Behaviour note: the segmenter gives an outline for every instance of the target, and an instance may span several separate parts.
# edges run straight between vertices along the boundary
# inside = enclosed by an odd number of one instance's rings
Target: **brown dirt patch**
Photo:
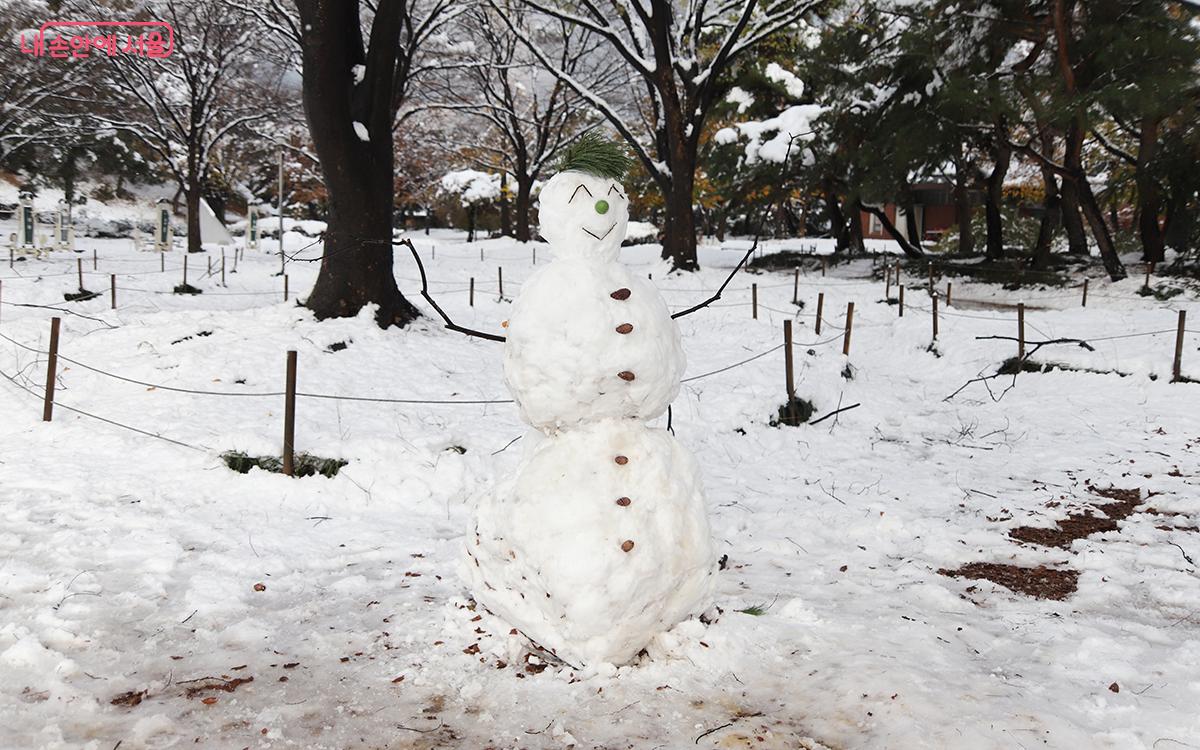
[[[1013,529],[1009,532],[1010,537],[1019,541],[1045,546],[1069,548],[1074,541],[1095,534],[1119,530],[1117,522],[1131,516],[1142,501],[1140,488],[1099,488],[1088,485],[1089,492],[1113,501],[1095,506],[1102,515],[1095,515],[1090,510],[1072,514],[1057,523],[1055,527],[1042,527],[1024,526]]]
[[[1079,572],[1067,569],[1056,569],[1040,566],[1034,568],[995,563],[973,562],[954,570],[940,569],[939,573],[949,577],[987,580],[1019,593],[1041,599],[1062,600],[1076,591]]]

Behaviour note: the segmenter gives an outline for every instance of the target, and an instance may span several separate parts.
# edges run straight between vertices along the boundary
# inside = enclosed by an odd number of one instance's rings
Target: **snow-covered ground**
[[[673,408],[676,436],[701,460],[718,548],[729,558],[718,583],[716,621],[684,623],[616,675],[579,674],[532,660],[507,625],[470,606],[454,566],[472,493],[514,470],[523,430],[501,382],[499,345],[450,333],[428,318],[404,330],[379,331],[369,316],[319,323],[284,295],[273,241],[211,278],[200,255],[189,258],[189,281],[205,293],[176,297],[182,255],[135,254],[129,241],[80,239],[82,252],[0,266],[0,446],[0,748],[279,747],[324,748],[1167,748],[1200,747],[1200,384],[1169,384],[1177,309],[1188,308],[1192,329],[1200,329],[1200,310],[1190,293],[1162,302],[1136,295],[1139,277],[1115,285],[1093,277],[1086,309],[1072,288],[1014,291],[957,281],[932,351],[929,304],[913,276],[903,319],[865,261],[801,277],[798,312],[790,274],[741,275],[712,308],[681,320],[690,378]],[[511,306],[496,290],[498,266],[509,298],[532,269],[529,245],[416,234],[438,300],[464,325],[499,332]],[[299,397],[297,449],[350,462],[334,479],[233,473],[219,459],[221,451],[280,452],[285,352],[297,349],[301,393],[412,400],[402,403]],[[1018,526],[1048,526],[1102,497],[1090,488],[1137,489],[1145,503],[1112,530],[1058,548],[1019,543],[1007,534]],[[667,276],[653,245],[624,248],[622,260],[651,275],[676,310],[699,301],[717,287],[740,252],[703,247],[701,274]],[[1035,599],[990,583],[938,574],[976,561],[1079,571],[1078,591],[1061,601]],[[977,336],[1015,336],[1018,300],[1026,301],[1029,339],[1083,338],[1093,347],[1045,346],[1033,358],[1124,375],[1058,370],[971,383],[1017,352],[1015,342]],[[820,414],[861,404],[818,425],[769,427],[784,397],[783,320],[795,319],[797,392]],[[40,421],[50,311],[64,311],[54,422]],[[288,265],[292,297],[310,289],[317,264],[296,260]],[[411,299],[419,288],[411,258],[397,252],[395,273]],[[64,304],[62,293],[77,290],[76,257],[97,300]],[[1189,333],[1183,374],[1200,378],[1200,334]],[[851,355],[841,355],[846,302],[855,302]],[[288,249],[316,258],[312,238],[289,232]],[[825,328],[813,332],[816,295],[825,292]],[[749,284],[759,284],[759,319],[751,319]],[[118,310],[110,310],[109,275],[117,274]],[[475,307],[468,307],[468,278],[476,278]],[[159,436],[136,433],[66,407]]]

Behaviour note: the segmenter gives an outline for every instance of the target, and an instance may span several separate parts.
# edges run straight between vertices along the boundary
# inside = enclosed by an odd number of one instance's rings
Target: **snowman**
[[[476,601],[520,631],[539,647],[572,666],[622,665],[632,660],[660,633],[707,608],[713,590],[716,561],[696,461],[667,430],[648,424],[663,415],[678,392],[685,363],[678,327],[657,289],[617,262],[628,219],[628,200],[620,182],[629,160],[615,145],[590,135],[571,148],[540,194],[540,231],[553,257],[522,285],[503,338],[458,327],[426,296],[451,329],[504,341],[504,378],[525,422],[532,428],[516,475],[481,495],[465,541],[465,577]]]

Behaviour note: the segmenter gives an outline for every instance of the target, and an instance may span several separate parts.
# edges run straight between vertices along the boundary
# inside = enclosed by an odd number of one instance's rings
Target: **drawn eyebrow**
[[[608,193],[610,194],[615,191],[616,191],[619,197],[620,196],[623,200],[625,197],[618,188],[616,184],[615,184],[610,187]]]
[[[581,183],[576,188],[568,202],[572,202],[574,198],[580,189],[582,189],[587,193],[589,197],[593,196],[585,185]]]

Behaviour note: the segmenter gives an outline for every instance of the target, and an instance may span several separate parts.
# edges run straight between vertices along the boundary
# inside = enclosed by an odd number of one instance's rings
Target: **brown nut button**
[[[619,465],[624,465],[628,463],[628,458],[623,455],[617,455],[614,459],[615,463]]]
[[[621,288],[611,293],[610,292],[610,297],[616,300],[620,300],[622,301],[628,299],[632,292],[627,288]]]
[[[633,329],[633,325],[629,323],[623,323],[616,327],[616,332],[623,334],[627,334],[631,333]]]
[[[622,507],[628,507],[631,503],[630,498],[626,497],[622,497],[616,500],[616,504]]]
[[[622,543],[621,548],[625,552],[630,552],[635,546],[633,540],[627,540]]]
[[[628,382],[635,380],[635,374],[630,371],[621,371],[618,375],[619,378]]]

